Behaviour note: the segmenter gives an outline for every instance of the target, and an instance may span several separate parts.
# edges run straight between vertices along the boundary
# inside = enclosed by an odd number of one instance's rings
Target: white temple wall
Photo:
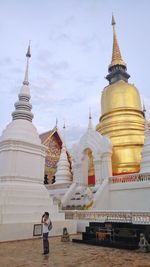
[[[0,232],[1,236],[0,238],[0,242],[16,240],[28,239],[32,239],[33,237],[33,230],[34,224],[32,223],[16,223],[9,225],[11,224],[0,225]],[[54,220],[56,219],[52,220],[53,226],[52,230],[50,231],[49,236],[58,236],[62,235],[64,226],[65,227],[67,227],[68,233],[71,234],[76,234],[77,232],[77,221],[75,220]],[[35,223],[39,224],[39,220]]]
[[[94,160],[94,164],[95,176],[95,184],[100,184],[102,182],[101,179],[101,161],[99,160]]]
[[[107,153],[103,153],[105,154],[102,156],[102,168],[103,166],[102,171],[102,175],[101,173],[102,177],[102,180],[104,180],[104,179],[109,177],[112,176],[112,167],[111,158],[111,154]]]
[[[141,173],[150,173],[150,132],[148,124],[148,122],[145,118],[145,124],[144,139],[144,144],[141,155],[140,170]]]
[[[150,181],[135,182],[111,184],[109,184],[108,179],[105,179],[102,184],[99,188],[94,197],[94,202],[93,209],[106,210],[115,210],[146,211],[150,211]]]
[[[146,182],[131,183],[112,185],[110,187],[110,193],[109,191],[110,197],[110,205],[109,209],[114,210],[122,210],[141,211],[150,211],[150,182],[148,181],[144,181]]]
[[[82,168],[81,163],[76,163],[74,164],[73,173],[73,182],[76,183],[82,183]]]
[[[110,201],[109,186],[108,179],[105,179],[101,185],[100,186],[94,197],[94,202],[93,209],[108,210],[110,205]]]
[[[147,172],[148,174],[150,171],[150,152],[146,151],[145,150],[143,154],[142,152],[142,157],[140,165],[140,172],[142,173],[146,172],[145,173]]]

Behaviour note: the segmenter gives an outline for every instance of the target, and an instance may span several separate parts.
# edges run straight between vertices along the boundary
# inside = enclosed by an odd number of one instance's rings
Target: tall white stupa
[[[12,114],[12,120],[3,132],[0,138],[0,241],[28,238],[33,236],[33,227],[34,223],[39,223],[43,212],[52,210],[52,204],[47,190],[43,184],[45,152],[45,146],[41,145],[41,141],[38,133],[32,122],[33,116],[31,111],[32,107],[30,103],[30,94],[28,76],[29,58],[31,57],[30,48],[30,44],[26,56],[27,58],[27,62],[24,81],[18,96],[18,100],[15,104],[15,110]]]

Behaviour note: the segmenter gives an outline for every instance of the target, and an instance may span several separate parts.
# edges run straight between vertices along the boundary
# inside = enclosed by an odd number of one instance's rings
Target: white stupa
[[[66,148],[65,144],[63,143],[60,156],[59,160],[57,164],[57,170],[55,176],[55,184],[62,184],[71,182],[71,177],[70,166],[67,155]]]
[[[0,138],[0,240],[9,240],[27,238],[32,237],[33,233],[33,224],[39,222],[44,211],[50,211],[52,203],[50,201],[49,195],[47,190],[43,184],[45,152],[45,146],[41,145],[41,141],[36,129],[32,123],[33,115],[31,112],[32,106],[29,101],[30,99],[30,94],[28,76],[28,72],[29,58],[31,57],[30,50],[30,45],[26,55],[27,59],[27,63],[24,81],[18,97],[19,99],[15,104],[15,110],[12,114],[12,120],[3,132]]]
[[[68,160],[67,152],[65,142],[65,123],[64,125],[64,140],[62,144],[62,147],[60,156],[59,160],[57,164],[57,170],[55,176],[55,184],[60,184],[71,183],[72,174],[71,173],[70,168],[70,164]]]
[[[142,154],[141,162],[140,167],[140,172],[143,173],[150,173],[150,131],[149,129],[147,120],[145,118],[145,132],[144,136],[145,136],[143,149]]]

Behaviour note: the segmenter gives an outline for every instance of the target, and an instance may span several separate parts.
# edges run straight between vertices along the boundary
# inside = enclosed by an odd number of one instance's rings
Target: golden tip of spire
[[[31,56],[31,49],[30,48],[31,40],[29,40],[29,43],[26,55],[26,57],[30,58]]]
[[[112,13],[112,18],[111,25],[114,26],[116,24],[115,19],[113,14]]]
[[[112,58],[111,63],[108,68],[110,70],[112,66],[118,65],[122,65],[126,67],[126,63],[123,61],[120,50],[119,45],[118,43],[116,34],[115,29],[114,27],[116,23],[114,17],[113,13],[112,15],[112,19],[113,33],[113,43]]]

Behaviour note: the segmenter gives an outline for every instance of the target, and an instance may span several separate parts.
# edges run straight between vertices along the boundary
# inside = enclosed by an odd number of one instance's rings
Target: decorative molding
[[[132,174],[124,175],[114,176],[109,178],[109,182],[110,184],[123,183],[132,183],[137,182],[150,181],[150,173],[140,173],[136,174]]]
[[[21,176],[23,177],[9,176],[10,177],[6,176],[1,176],[0,179],[0,183],[11,182],[13,183],[15,181],[19,182],[28,183],[28,182],[42,184],[43,186],[43,182],[41,181],[41,177],[40,179],[32,177],[27,177]]]
[[[96,221],[103,222],[107,221],[112,222],[128,222],[136,224],[150,224],[150,212],[144,212],[137,211],[133,212],[127,211],[87,211],[76,211],[78,210],[72,211],[68,210],[70,211],[65,210],[65,219],[80,220]]]

